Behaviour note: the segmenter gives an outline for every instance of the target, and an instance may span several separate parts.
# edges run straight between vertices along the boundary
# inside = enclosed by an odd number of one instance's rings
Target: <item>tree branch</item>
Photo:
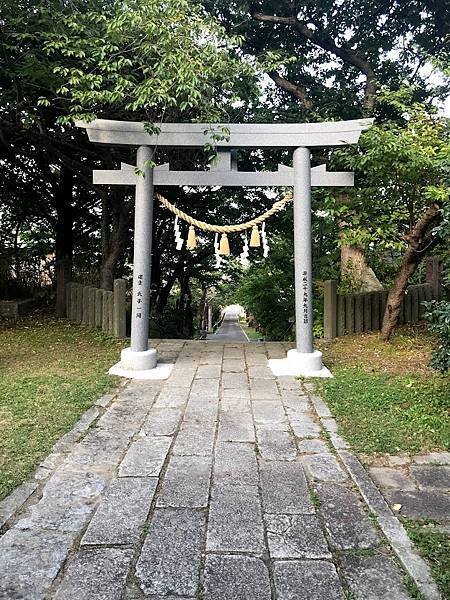
[[[300,35],[315,45],[343,60],[344,63],[349,64],[357,68],[366,78],[365,93],[363,106],[365,114],[371,114],[374,108],[377,88],[376,76],[374,71],[367,59],[359,55],[356,51],[338,46],[330,36],[325,35],[321,32],[311,29],[305,22],[301,21],[294,16],[286,17],[265,14],[258,11],[253,7],[250,7],[250,14],[253,19],[259,22],[267,22],[276,24],[280,24],[293,27]]]
[[[291,82],[280,75],[277,71],[273,70],[273,71],[268,72],[269,77],[274,81],[277,86],[291,94],[300,101],[303,106],[308,110],[312,109],[313,105],[311,100],[307,96],[305,87]]]
[[[388,295],[383,321],[381,335],[382,339],[389,340],[398,322],[401,306],[409,280],[416,270],[418,266],[428,252],[438,243],[438,236],[433,237],[432,232],[442,219],[438,203],[432,203],[420,217],[411,230],[409,234],[405,236],[408,246],[402,258],[399,270],[395,278]]]

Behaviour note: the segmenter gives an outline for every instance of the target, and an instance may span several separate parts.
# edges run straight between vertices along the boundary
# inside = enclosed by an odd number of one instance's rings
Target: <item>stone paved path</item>
[[[168,381],[127,382],[116,395],[104,396],[56,446],[32,479],[0,505],[3,527],[0,542],[0,599],[106,600],[174,599],[235,600],[334,600],[340,599],[407,600],[406,577],[381,531],[356,488],[335,447],[345,448],[325,404],[293,378],[273,378],[266,359],[283,357],[287,348],[281,344],[230,344],[173,341],[159,343],[158,350],[163,359],[177,361]],[[346,452],[351,471],[358,468]]]
[[[433,521],[437,529],[450,534],[450,452],[431,452],[431,453],[412,456],[403,455],[378,457],[372,460],[372,464],[369,468],[372,479],[378,484],[389,504],[398,507],[398,512],[403,516],[413,519],[427,521]]]
[[[239,324],[239,317],[234,314],[225,314],[223,322],[215,334],[208,334],[207,339],[211,341],[230,342],[246,342],[248,339]]]

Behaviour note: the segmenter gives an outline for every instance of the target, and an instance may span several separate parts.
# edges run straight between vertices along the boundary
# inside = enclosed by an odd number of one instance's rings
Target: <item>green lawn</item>
[[[319,388],[339,423],[342,433],[357,453],[384,453],[395,454],[400,452],[415,453],[426,451],[447,449],[450,441],[450,379],[430,370],[426,365],[435,341],[422,329],[405,329],[389,343],[382,342],[376,334],[343,337],[323,348],[325,361],[332,371],[335,379],[319,381]]]
[[[14,326],[0,325],[0,422],[2,434],[0,438],[0,498],[4,497],[17,485],[23,481],[36,465],[50,450],[55,441],[73,426],[79,417],[99,396],[117,383],[117,379],[106,374],[108,368],[117,361],[121,349],[126,344],[101,333],[63,321],[40,317],[24,319]]]
[[[449,536],[434,529],[432,524],[428,524],[422,521],[417,521],[403,518],[402,521],[411,539],[421,555],[429,561],[433,576],[444,598],[450,598],[450,540]]]
[[[246,324],[241,322],[240,325],[243,330],[251,342],[252,341],[259,341],[259,339],[264,336],[254,328],[250,327],[249,328]]]
[[[345,336],[322,346],[325,364],[331,369],[335,379],[317,381],[319,392],[323,395],[338,423],[340,432],[350,444],[353,450],[362,455],[412,453],[448,449],[450,441],[450,378],[436,373],[427,367],[435,341],[423,327],[404,327],[389,344],[381,341],[376,333]],[[449,555],[450,550],[448,536],[425,526],[423,522],[403,519],[407,531],[418,550],[429,562],[435,579],[445,598],[450,598]]]

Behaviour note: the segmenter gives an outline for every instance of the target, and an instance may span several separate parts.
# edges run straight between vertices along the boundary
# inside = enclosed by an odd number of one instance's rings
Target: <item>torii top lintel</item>
[[[97,119],[89,123],[77,122],[78,127],[85,128],[91,142],[113,145],[176,147],[202,147],[211,140],[210,132],[221,132],[222,127],[227,129],[226,139],[214,140],[215,146],[225,148],[267,148],[326,147],[347,145],[357,143],[361,133],[372,125],[374,119],[362,119],[332,122],[306,123],[232,124],[184,123],[161,123],[159,134],[150,134],[146,131],[143,123]]]

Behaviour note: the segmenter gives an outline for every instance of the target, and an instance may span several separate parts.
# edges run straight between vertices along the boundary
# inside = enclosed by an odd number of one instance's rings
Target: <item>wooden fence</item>
[[[350,333],[380,330],[386,306],[388,290],[367,293],[349,294],[342,295],[337,293],[337,282],[333,280],[324,281],[324,339],[332,339]],[[399,323],[414,323],[423,319],[424,309],[421,302],[439,298],[439,292],[427,284],[409,286],[402,302],[399,318]]]
[[[109,291],[71,282],[66,285],[66,315],[69,320],[94,328],[98,328],[119,338],[126,338],[126,281],[122,279],[115,279],[113,291]]]

